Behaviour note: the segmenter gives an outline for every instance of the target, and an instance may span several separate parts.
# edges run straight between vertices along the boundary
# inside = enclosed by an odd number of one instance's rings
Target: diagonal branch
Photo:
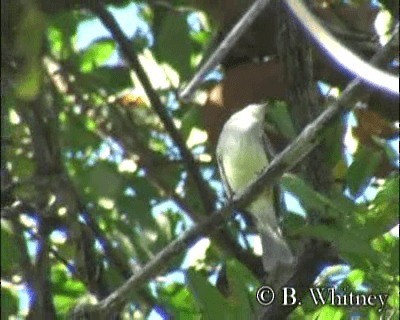
[[[101,301],[96,305],[87,306],[79,309],[82,314],[96,316],[106,316],[108,313],[118,309],[125,304],[129,296],[129,292],[136,290],[146,281],[161,271],[172,258],[193,244],[203,235],[208,235],[217,230],[220,226],[230,214],[233,207],[243,207],[248,203],[265,187],[273,185],[276,180],[285,172],[289,170],[298,163],[316,147],[321,140],[321,134],[323,130],[335,117],[339,116],[342,112],[350,109],[357,97],[362,81],[359,79],[354,79],[343,92],[339,99],[331,103],[325,111],[316,119],[305,128],[301,133],[283,152],[279,154],[255,181],[242,193],[235,196],[232,202],[228,203],[224,208],[214,213],[208,218],[194,227],[185,232],[181,237],[172,242],[164,249],[160,252],[136,274],[120,287],[105,299]],[[381,50],[372,58],[371,63],[376,65],[387,59],[388,49],[398,38],[397,32],[388,45]],[[301,282],[306,281],[305,277],[301,277]],[[310,260],[305,260],[304,264],[307,265]],[[74,316],[80,315],[75,313]]]
[[[201,175],[200,170],[192,154],[188,149],[183,139],[167,112],[155,90],[154,90],[146,73],[139,61],[137,55],[133,52],[133,47],[129,40],[123,33],[117,22],[110,12],[105,9],[104,4],[95,2],[90,9],[95,13],[110,32],[120,48],[123,54],[129,63],[131,68],[135,71],[155,111],[160,118],[165,127],[166,130],[170,135],[177,146],[183,159],[184,159],[188,172],[192,177],[198,189],[200,197],[202,201],[205,212],[211,212],[214,208],[215,196]]]
[[[180,96],[181,100],[185,102],[190,101],[195,91],[204,79],[206,75],[218,65],[235,45],[241,37],[250,27],[255,20],[263,11],[270,1],[271,0],[257,0],[247,11],[232,29],[226,37],[201,68],[197,72],[193,77],[185,88],[181,91]]]

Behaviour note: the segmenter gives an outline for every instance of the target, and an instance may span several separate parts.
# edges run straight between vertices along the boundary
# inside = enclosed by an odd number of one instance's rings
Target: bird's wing
[[[272,160],[276,155],[276,153],[272,144],[267,135],[263,131],[262,140],[263,146],[269,160],[270,163]]]
[[[283,194],[279,185],[280,184],[276,184],[273,186],[274,202],[275,214],[278,219],[283,217],[285,210],[283,198]],[[272,160],[276,155],[275,151],[268,137],[264,132],[262,136],[262,137],[264,149],[270,162],[272,161]]]
[[[217,154],[217,161],[221,178],[226,192],[228,197],[231,198],[233,197],[234,193],[230,186],[229,182],[226,176],[223,164],[222,156],[221,154]]]

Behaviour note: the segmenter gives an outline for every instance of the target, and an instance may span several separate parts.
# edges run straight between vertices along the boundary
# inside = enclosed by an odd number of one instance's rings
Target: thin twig
[[[235,45],[241,37],[250,27],[257,17],[261,14],[271,0],[257,0],[247,11],[235,25],[209,58],[193,77],[185,88],[179,94],[180,99],[184,102],[189,102],[197,89],[207,74],[217,66],[224,58],[227,54]]]
[[[305,128],[301,133],[283,152],[276,156],[272,162],[254,182],[243,192],[235,196],[233,200],[220,210],[214,213],[206,220],[200,223],[187,231],[179,238],[172,242],[160,252],[137,273],[105,299],[94,305],[90,305],[80,308],[79,312],[86,315],[91,314],[93,318],[101,316],[106,317],[108,313],[112,312],[120,308],[128,300],[130,292],[138,289],[146,281],[158,273],[174,257],[193,244],[203,235],[208,235],[216,230],[225,220],[230,214],[233,207],[244,207],[265,187],[272,186],[279,177],[298,163],[317,146],[321,139],[323,129],[336,117],[340,115],[343,111],[351,109],[361,86],[361,79],[354,79],[343,92],[339,99],[331,103],[325,111],[316,119]],[[371,63],[378,64],[387,59],[387,54],[392,51],[387,48],[392,46],[394,41],[397,41],[398,35],[398,31],[388,45],[381,50],[372,58]],[[80,316],[75,313],[74,316]]]

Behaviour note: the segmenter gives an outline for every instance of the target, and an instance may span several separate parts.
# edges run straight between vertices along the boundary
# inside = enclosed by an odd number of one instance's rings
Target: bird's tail
[[[263,226],[263,230],[259,230],[263,252],[263,257],[262,257],[264,269],[267,274],[267,281],[272,285],[279,287],[285,284],[287,280],[291,277],[295,263],[295,259],[288,245],[280,232],[279,228],[275,229],[268,226]]]

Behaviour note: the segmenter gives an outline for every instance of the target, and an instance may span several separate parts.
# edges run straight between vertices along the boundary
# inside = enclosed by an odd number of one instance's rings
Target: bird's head
[[[263,121],[264,119],[267,108],[267,103],[262,103],[264,104],[251,104],[234,114],[234,117],[241,120],[241,121],[245,122],[250,121],[248,122],[259,121]]]

